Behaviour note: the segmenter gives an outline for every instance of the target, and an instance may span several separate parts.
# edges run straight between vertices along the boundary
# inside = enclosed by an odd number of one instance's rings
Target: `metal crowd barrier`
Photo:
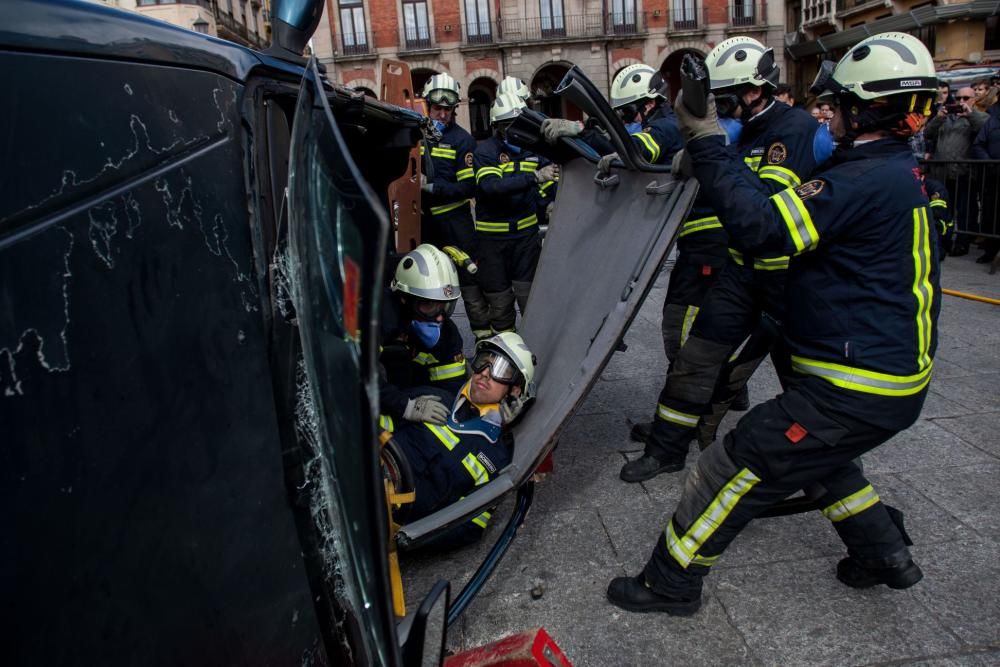
[[[921,161],[926,169],[927,176],[942,182],[948,191],[948,206],[954,217],[957,233],[979,237],[1000,238],[1000,160],[962,160],[954,161],[930,159]]]

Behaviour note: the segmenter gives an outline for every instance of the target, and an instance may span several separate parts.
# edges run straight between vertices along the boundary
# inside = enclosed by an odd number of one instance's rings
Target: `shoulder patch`
[[[783,143],[777,142],[779,143],[772,144],[768,150],[767,155],[767,160],[769,164],[776,165],[783,163],[788,158],[788,149]]]
[[[505,164],[509,162],[510,162],[510,158],[508,154],[501,152],[499,156],[498,160],[500,164]]]
[[[821,180],[811,180],[794,189],[796,193],[802,200],[818,195],[825,187],[825,182]]]
[[[473,153],[470,152],[465,154],[465,156],[464,160],[467,167],[472,167],[473,165]]]

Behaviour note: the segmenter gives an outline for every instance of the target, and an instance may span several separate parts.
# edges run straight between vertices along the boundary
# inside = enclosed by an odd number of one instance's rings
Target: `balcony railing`
[[[836,5],[836,9],[838,13],[851,11],[857,9],[883,7],[887,4],[884,0],[837,0]]]
[[[676,31],[696,30],[708,23],[704,19],[703,13],[695,0],[674,0],[670,8],[671,28]]]
[[[342,42],[342,48],[341,55],[347,56],[368,54],[372,50],[368,36],[365,32],[346,32],[341,34]]]
[[[220,37],[246,45],[258,48],[263,47],[263,42],[261,36],[250,31],[245,23],[236,19],[232,14],[227,11],[223,11],[217,0],[212,2],[212,8],[218,32]]]
[[[406,28],[405,27],[401,29],[400,40],[400,45],[403,50],[422,50],[434,48],[434,41],[431,36],[430,29]]]
[[[503,18],[497,21],[472,23],[463,24],[463,44],[470,45],[512,42],[523,42],[555,39],[594,38],[619,35],[624,36],[644,34],[647,30],[645,12],[624,11],[605,14],[568,15],[549,17],[517,18]]]
[[[728,25],[732,27],[745,27],[763,25],[766,21],[766,6],[764,0],[744,0],[729,4],[728,11]]]
[[[493,22],[489,21],[479,21],[477,22],[472,22],[462,25],[463,44],[470,45],[493,44],[495,31]]]

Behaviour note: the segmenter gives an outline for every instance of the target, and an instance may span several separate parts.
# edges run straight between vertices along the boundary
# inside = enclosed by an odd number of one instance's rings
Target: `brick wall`
[[[399,37],[400,27],[396,0],[369,0],[368,5],[374,44],[376,48],[395,48],[399,46]]]
[[[465,71],[466,77],[476,70],[487,69],[499,72],[500,69],[498,59],[494,57],[470,58],[465,58]]]
[[[729,0],[703,0],[704,12],[704,20],[710,23],[728,23]]]
[[[436,39],[439,44],[453,44],[461,41],[462,35],[461,15],[459,5],[459,0],[429,0],[429,8],[433,13],[433,22],[435,27]],[[450,31],[445,30],[446,26],[452,26]]]

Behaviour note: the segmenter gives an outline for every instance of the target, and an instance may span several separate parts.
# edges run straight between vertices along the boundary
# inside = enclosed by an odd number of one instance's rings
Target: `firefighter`
[[[670,164],[675,153],[681,149],[682,145],[675,117],[666,96],[667,86],[661,74],[648,65],[636,64],[623,68],[614,78],[611,85],[610,103],[621,119],[640,155],[648,162],[655,164]],[[545,119],[541,127],[542,136],[550,143],[556,143],[560,137],[581,137],[603,156],[600,165],[602,171],[608,171],[611,161],[617,158],[610,141],[597,129],[578,122],[565,119]]]
[[[511,94],[519,98],[527,105],[530,101],[531,95],[530,89],[522,79],[511,76],[506,76],[500,83],[497,89],[497,94]]]
[[[935,62],[917,38],[903,33],[883,33],[855,45],[836,66],[824,62],[812,90],[834,96],[839,103],[831,129],[842,145],[831,165],[800,185],[792,185],[773,194],[744,177],[742,159],[727,151],[715,119],[715,102],[710,100],[706,119],[694,118],[678,103],[678,115],[698,181],[711,195],[731,240],[758,257],[783,252],[791,257],[787,280],[787,313],[783,331],[792,354],[794,376],[786,392],[752,409],[724,439],[704,450],[688,480],[677,507],[642,574],[614,579],[608,588],[608,600],[625,609],[688,615],[699,609],[703,579],[741,529],[761,511],[799,489],[806,488],[848,549],[835,571],[840,582],[859,589],[883,584],[896,589],[911,587],[923,577],[909,552],[900,512],[889,512],[854,460],[912,424],[921,412],[932,370],[940,299],[936,245],[929,207],[907,139],[924,125],[936,94]]]
[[[415,501],[407,510],[406,521],[419,519],[456,502],[490,480],[512,461],[513,437],[509,427],[533,397],[536,360],[517,333],[505,332],[478,342],[471,365],[473,373],[448,409],[446,422],[440,425],[429,423],[397,423],[381,419],[383,429],[391,432],[398,452],[405,457],[414,479]],[[488,511],[449,531],[435,543],[435,547],[455,547],[470,543],[482,536],[491,516]]]
[[[475,196],[475,184],[473,159],[476,143],[472,136],[455,121],[455,113],[460,102],[459,85],[450,75],[443,73],[432,76],[425,86],[423,94],[431,121],[441,134],[440,141],[426,141],[421,146],[422,164],[421,185],[423,193],[421,231],[423,240],[438,247],[453,246],[472,257],[476,257],[475,236],[470,202]],[[488,305],[477,282],[467,270],[461,270],[459,278],[466,313],[474,334],[482,336],[489,333]]]
[[[380,402],[382,413],[396,419],[444,424],[447,414],[447,407],[465,383],[468,377],[462,337],[451,317],[459,296],[459,281],[455,266],[447,255],[430,244],[422,244],[401,259],[390,286],[391,293],[383,302],[382,332],[380,362]]]
[[[516,319],[515,301],[523,314],[541,250],[537,211],[540,189],[546,189],[557,180],[558,166],[522,149],[507,139],[507,129],[526,106],[520,98],[509,94],[499,94],[491,108],[490,117],[494,132],[492,137],[480,143],[474,155],[476,186],[476,205],[475,226],[479,250],[478,263],[478,278],[490,307],[491,328],[494,332],[513,331]]]
[[[723,222],[714,209],[714,190],[704,187],[695,209],[679,233],[680,256],[671,277],[664,309],[663,330],[668,359],[674,355],[651,425],[634,427],[632,436],[647,443],[642,457],[624,464],[619,477],[630,484],[683,469],[688,447],[704,414],[707,423],[701,440],[705,446],[714,438],[715,428],[754,370],[776,343],[770,334],[776,329],[762,318],[779,323],[783,315],[785,271],[789,258],[778,253],[748,252],[737,243],[727,242]],[[756,177],[752,179],[771,193],[798,184],[833,152],[830,136],[804,111],[773,99],[779,75],[772,50],[752,38],[739,36],[728,39],[714,48],[705,60],[724,126],[718,130],[734,143],[730,149]],[[786,355],[773,355],[780,376],[787,375]],[[733,352],[750,337],[747,344],[734,359]],[[732,118],[740,122],[736,129],[731,126]]]

